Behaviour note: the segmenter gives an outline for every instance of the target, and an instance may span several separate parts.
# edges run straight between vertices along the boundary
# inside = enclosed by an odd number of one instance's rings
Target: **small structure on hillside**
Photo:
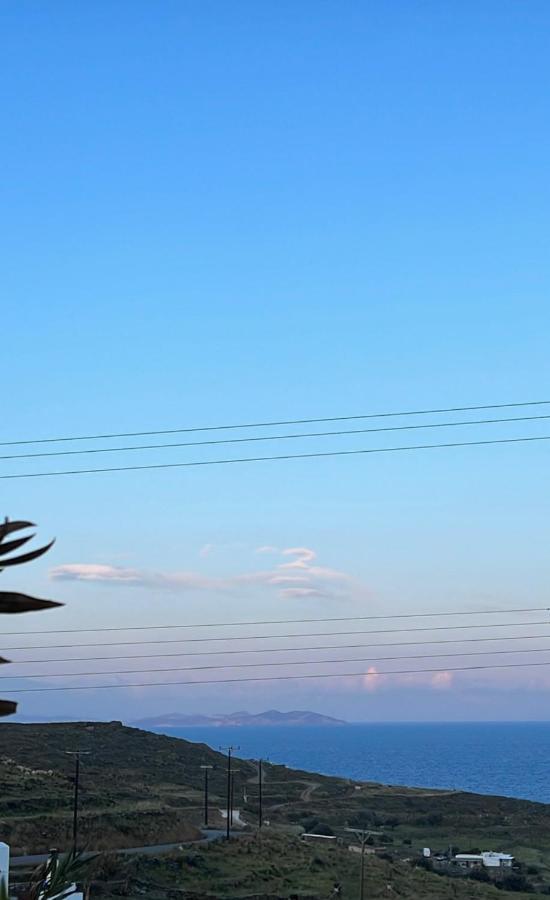
[[[329,835],[313,833],[307,833],[305,832],[300,835],[300,840],[307,842],[313,842],[318,841],[330,843],[336,843],[338,840],[335,835]]]
[[[10,846],[0,841],[0,886],[3,881],[7,889],[8,886],[9,876]]]
[[[466,869],[476,869],[485,868],[493,870],[511,869],[513,865],[514,859],[512,855],[504,853],[492,851],[488,851],[477,854],[470,854],[464,853],[455,855],[453,861],[459,866]]]

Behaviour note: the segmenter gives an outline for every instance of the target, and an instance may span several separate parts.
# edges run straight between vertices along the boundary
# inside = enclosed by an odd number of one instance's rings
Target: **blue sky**
[[[544,2],[372,2],[106,2],[22,2],[1,8],[3,125],[1,221],[5,389],[1,440],[530,400],[547,399],[550,268],[546,242],[548,201],[547,40],[550,10]],[[339,611],[407,611],[542,605],[548,593],[548,446],[540,444],[323,460],[1,482],[4,513],[39,521],[41,534],[59,538],[48,560],[2,580],[67,600],[63,612],[17,621],[17,630],[71,626],[334,615]],[[298,557],[255,553],[264,546],[313,549],[317,564],[343,574],[334,593],[284,598],[262,584],[227,592],[214,586],[154,588],[150,573],[193,573],[220,580],[272,569]],[[305,702],[368,718],[364,690],[317,684],[269,687],[269,706]],[[266,693],[247,696],[229,688],[144,694],[135,704],[201,707],[265,706]],[[392,717],[435,715],[442,685],[391,685]],[[145,588],[112,582],[49,581],[49,569],[70,564],[138,570]],[[459,714],[468,715],[473,690],[502,696],[507,677],[491,675],[453,682]],[[538,676],[517,673],[513,686],[531,690],[537,715],[545,717],[545,669]],[[417,442],[408,436],[343,438],[340,448]],[[550,433],[543,423],[489,427],[491,436]],[[58,695],[69,712],[97,702],[89,695]],[[159,452],[119,455],[122,463],[160,462]],[[2,472],[34,471],[37,462],[2,461]],[[328,440],[296,442],[296,452],[336,447]],[[127,700],[115,692],[101,700],[117,716]],[[169,462],[192,458],[196,451],[171,450],[161,456]],[[489,436],[481,427],[454,431],[473,439]],[[441,432],[426,432],[425,441],[442,440]],[[66,468],[56,458],[40,468]]]

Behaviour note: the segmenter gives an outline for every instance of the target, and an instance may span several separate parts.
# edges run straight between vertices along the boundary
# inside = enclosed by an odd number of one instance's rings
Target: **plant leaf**
[[[34,523],[19,520],[10,521],[7,519],[2,523],[0,525],[0,542],[9,534],[16,531],[31,527],[36,527]]]
[[[21,555],[17,557],[13,557],[2,561],[1,566],[2,569],[10,566],[17,565],[34,560],[44,554],[52,547],[55,542],[54,538],[50,543],[45,546]]]
[[[22,546],[30,540],[35,537],[35,533],[28,536],[5,542],[0,542],[0,555],[4,555],[13,550],[15,550]]]
[[[77,881],[77,875],[97,858],[97,855],[85,855],[80,851],[76,853],[73,851],[63,856],[52,858],[38,868],[33,878],[33,885],[31,891],[31,898],[38,900],[49,900],[53,898],[61,900],[72,895],[69,893],[71,885]]]
[[[57,601],[34,598],[27,595],[13,592],[0,591],[0,613],[18,613],[27,612],[56,607],[65,605]]]

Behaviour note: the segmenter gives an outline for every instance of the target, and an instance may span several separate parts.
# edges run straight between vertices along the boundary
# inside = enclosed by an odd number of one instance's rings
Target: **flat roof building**
[[[514,858],[512,855],[493,851],[488,851],[478,854],[457,854],[454,858],[456,863],[466,868],[480,868],[482,867],[494,869],[511,868],[513,864]]]

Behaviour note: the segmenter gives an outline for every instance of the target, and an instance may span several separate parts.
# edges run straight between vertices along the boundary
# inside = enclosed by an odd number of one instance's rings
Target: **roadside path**
[[[315,782],[310,782],[302,792],[299,798],[304,802],[310,802],[312,795],[320,786],[320,784]]]
[[[168,853],[190,844],[206,844],[225,838],[226,830],[213,829],[204,832],[201,839],[194,841],[183,841],[179,842],[128,848],[116,848],[112,850],[89,851],[82,854],[85,859],[96,855],[106,854],[129,855],[152,855]],[[48,860],[49,854],[17,856],[10,859],[10,867],[20,867],[38,865]],[[230,837],[238,837],[243,833],[233,830]]]

